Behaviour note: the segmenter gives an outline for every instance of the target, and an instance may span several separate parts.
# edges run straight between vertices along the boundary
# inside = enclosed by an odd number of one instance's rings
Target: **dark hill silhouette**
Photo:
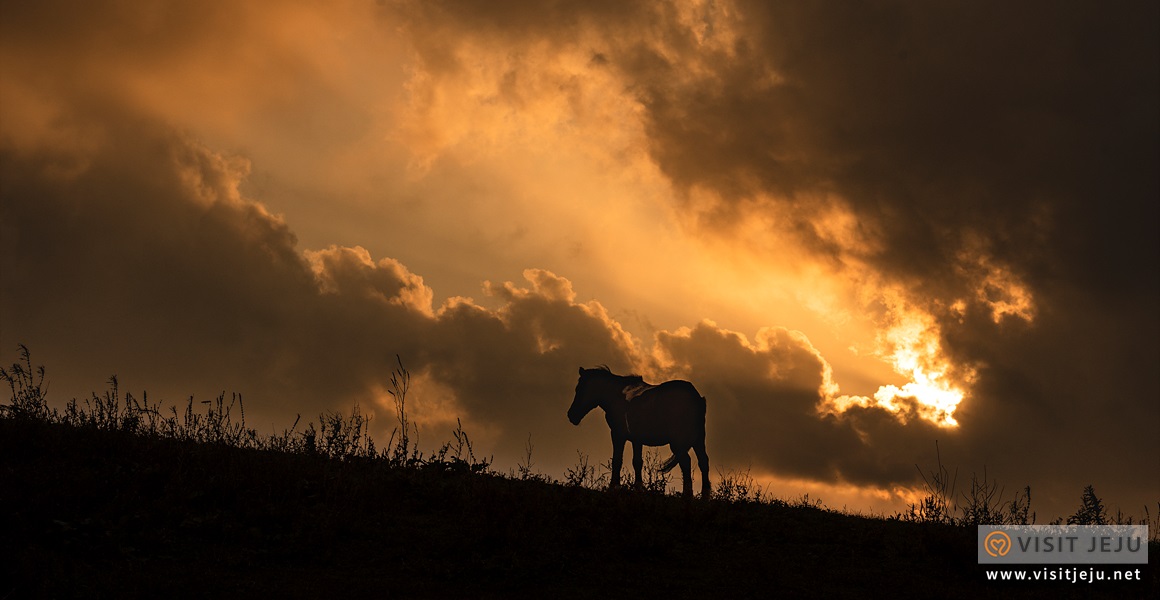
[[[3,517],[1,597],[343,597],[592,597],[859,597],[882,590],[897,598],[1022,596],[1052,598],[1098,593],[1124,597],[1115,586],[1016,586],[985,583],[976,562],[974,529],[850,516],[807,506],[710,501],[690,504],[674,496],[626,491],[610,492],[472,473],[467,469],[385,468],[382,462],[197,443],[37,421],[0,418],[0,505]],[[1156,590],[1156,553],[1152,555],[1150,586]]]
[[[746,482],[725,475],[709,502],[689,502],[650,482],[647,491],[604,490],[583,457],[564,485],[531,471],[530,455],[519,476],[495,474],[487,460],[479,460],[461,427],[443,447],[426,458],[408,444],[404,399],[410,378],[403,366],[390,379],[402,433],[379,452],[367,435],[367,419],[360,414],[321,414],[319,424],[264,437],[245,427],[240,397],[207,402],[196,412],[191,398],[183,413],[120,394],[114,377],[108,392],[57,411],[44,402],[44,369],[34,369],[23,347],[23,361],[0,373],[13,392],[7,404],[0,404],[0,598],[197,598],[266,597],[573,598],[837,598],[887,594],[893,598],[1064,597],[1160,597],[1160,546],[1151,541],[1145,582],[1088,585],[989,583],[976,562],[976,529],[949,519],[913,521],[855,516],[825,509],[804,499],[794,503],[750,497]],[[1101,503],[1089,487],[1082,514],[1099,519]],[[235,406],[242,420],[230,419]]]

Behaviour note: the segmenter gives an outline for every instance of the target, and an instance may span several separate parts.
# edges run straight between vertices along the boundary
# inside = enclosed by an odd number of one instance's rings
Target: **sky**
[[[1108,505],[1137,516],[1160,499],[1160,244],[1158,215],[1160,10],[1153,2],[631,2],[174,2],[2,3],[0,23],[0,364],[14,363],[21,343],[47,368],[50,402],[87,397],[115,374],[123,390],[175,405],[237,392],[244,397],[247,425],[269,434],[324,412],[362,408],[383,441],[396,425],[388,378],[400,359],[413,376],[407,407],[428,450],[448,440],[459,419],[479,450],[510,470],[533,448],[534,469],[560,478],[581,452],[603,462],[610,454],[607,426],[595,413],[575,428],[566,419],[580,367],[605,366],[655,382],[686,378],[708,399],[708,449],[714,472],[747,471],[778,497],[809,495],[835,507],[888,514],[913,499],[940,456],[966,490],[972,471],[998,482],[1008,498],[1028,484],[1041,522],[1076,511],[1083,486],[1092,484]]]

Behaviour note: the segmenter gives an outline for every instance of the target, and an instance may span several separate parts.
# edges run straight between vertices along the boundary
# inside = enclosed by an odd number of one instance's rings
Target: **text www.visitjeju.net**
[[[1057,567],[1045,567],[1036,569],[1002,569],[986,570],[986,578],[990,581],[1032,581],[1055,582],[1086,583],[1133,581],[1142,581],[1142,570],[1137,568]]]

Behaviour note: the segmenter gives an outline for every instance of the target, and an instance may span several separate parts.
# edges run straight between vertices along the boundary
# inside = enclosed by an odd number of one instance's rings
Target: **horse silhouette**
[[[705,447],[706,401],[689,381],[674,380],[651,386],[638,375],[622,376],[613,373],[605,366],[592,369],[580,368],[574,401],[566,414],[575,426],[591,411],[598,406],[604,409],[606,421],[610,427],[613,450],[611,476],[611,487],[619,486],[625,441],[632,442],[636,489],[642,488],[643,446],[669,446],[674,454],[660,469],[666,473],[679,463],[682,471],[683,494],[692,497],[691,461],[688,450],[695,450],[702,477],[702,497],[710,498],[709,462]]]

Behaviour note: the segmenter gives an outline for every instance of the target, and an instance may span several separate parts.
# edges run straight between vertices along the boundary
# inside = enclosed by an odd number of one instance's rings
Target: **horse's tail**
[[[673,469],[679,462],[678,456],[674,453],[665,463],[661,465],[659,469],[661,473],[666,473]]]

